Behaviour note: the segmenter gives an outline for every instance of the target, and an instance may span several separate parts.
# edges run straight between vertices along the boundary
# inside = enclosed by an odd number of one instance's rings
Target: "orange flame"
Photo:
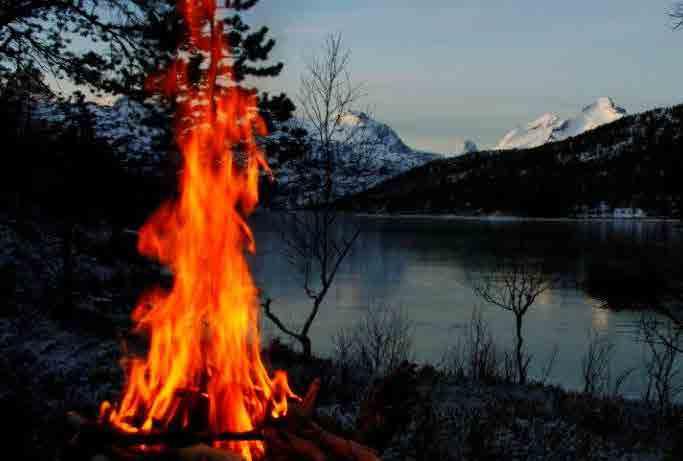
[[[175,98],[179,106],[177,113],[177,140],[184,159],[178,198],[162,206],[141,229],[138,247],[142,254],[155,258],[173,270],[174,286],[168,291],[156,289],[143,296],[132,316],[137,329],[148,333],[150,340],[148,357],[126,360],[127,381],[122,400],[116,409],[105,401],[101,410],[101,416],[123,431],[144,432],[180,427],[186,429],[196,414],[181,396],[188,391],[207,397],[208,407],[203,424],[213,433],[251,431],[268,418],[278,418],[287,412],[287,399],[294,396],[288,385],[286,375],[279,371],[271,380],[261,359],[258,323],[258,295],[245,256],[245,250],[254,251],[253,237],[245,218],[257,205],[259,173],[268,170],[263,154],[256,143],[256,136],[266,134],[265,124],[258,114],[256,95],[232,84],[230,58],[215,0],[178,0],[178,7],[188,27],[188,41],[180,49],[194,49],[208,59],[209,66],[201,68],[199,81],[190,81],[189,65],[182,52],[164,76],[149,79],[151,87]],[[219,446],[239,453],[246,459],[263,456],[264,448],[261,442],[226,442]]]

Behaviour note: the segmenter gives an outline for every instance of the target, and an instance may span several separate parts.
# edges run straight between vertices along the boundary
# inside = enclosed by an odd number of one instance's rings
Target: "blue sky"
[[[527,122],[548,111],[570,116],[600,96],[610,96],[630,112],[683,102],[683,31],[672,32],[668,15],[672,0],[348,0],[262,0],[247,19],[254,25],[268,25],[279,42],[273,56],[285,62],[286,68],[282,75],[266,86],[295,94],[305,58],[316,51],[329,32],[341,32],[352,53],[352,70],[354,78],[365,83],[368,95],[365,101],[377,118],[390,124],[413,147],[446,153],[458,137],[470,137],[482,147],[492,146],[514,125]]]

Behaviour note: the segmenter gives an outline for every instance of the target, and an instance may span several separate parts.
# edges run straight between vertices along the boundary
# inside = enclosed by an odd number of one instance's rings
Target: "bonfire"
[[[102,402],[98,421],[89,421],[76,414],[69,415],[79,432],[74,442],[90,453],[103,453],[121,459],[163,458],[200,459],[324,459],[328,458],[375,459],[371,450],[328,433],[313,422],[312,411],[320,383],[314,382],[302,400],[290,388],[285,371],[269,374],[261,358],[258,293],[244,253],[255,250],[255,241],[245,218],[257,207],[259,178],[270,171],[256,139],[266,134],[266,127],[257,110],[257,96],[234,83],[231,59],[216,0],[178,0],[177,6],[189,30],[175,60],[165,72],[149,78],[149,88],[177,101],[176,138],[183,160],[177,198],[161,206],[139,231],[139,252],[171,268],[175,279],[171,289],[154,288],[143,296],[133,313],[135,329],[150,341],[145,357],[123,357],[126,383],[118,403]],[[207,59],[198,76],[191,71],[185,50],[196,50]]]

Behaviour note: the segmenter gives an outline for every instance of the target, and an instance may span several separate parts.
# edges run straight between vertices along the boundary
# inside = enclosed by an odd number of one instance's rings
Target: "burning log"
[[[323,453],[330,453],[333,459],[360,461],[378,461],[379,459],[375,451],[350,440],[339,437],[325,430],[313,421],[312,416],[320,387],[320,380],[316,379],[310,386],[305,396],[300,403],[291,405],[287,415],[284,429],[280,430],[270,428],[264,432],[269,452],[282,453],[291,453],[285,459],[309,459],[313,461],[321,461],[329,458]]]
[[[76,429],[80,436],[104,444],[112,444],[125,447],[140,445],[152,446],[159,445],[182,447],[224,441],[247,441],[264,440],[263,434],[257,431],[238,433],[228,432],[216,434],[205,432],[198,432],[194,433],[181,431],[171,431],[167,432],[157,431],[134,433],[127,433],[108,425],[97,422],[91,421],[76,413],[70,412],[67,416],[67,421],[72,428]]]
[[[190,461],[235,461],[244,459],[231,451],[211,446],[219,442],[252,441],[261,441],[265,443],[267,461],[296,460],[324,461],[330,459],[356,461],[379,461],[375,451],[356,442],[330,433],[315,422],[313,416],[315,405],[320,388],[320,380],[314,380],[302,401],[291,403],[285,416],[267,420],[262,428],[250,432],[213,434],[208,432],[158,431],[127,433],[103,421],[92,421],[74,412],[67,413],[67,423],[76,433],[70,444],[79,454],[79,458],[90,461],[144,461],[165,460]]]

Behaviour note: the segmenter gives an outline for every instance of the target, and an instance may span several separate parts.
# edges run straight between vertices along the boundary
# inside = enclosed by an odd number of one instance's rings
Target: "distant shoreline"
[[[641,217],[558,217],[553,218],[549,217],[530,217],[510,215],[484,215],[478,216],[470,215],[448,214],[430,214],[408,213],[404,214],[356,212],[351,214],[362,217],[381,219],[417,219],[473,221],[504,222],[625,222],[660,223],[683,224],[683,221],[677,218]]]

